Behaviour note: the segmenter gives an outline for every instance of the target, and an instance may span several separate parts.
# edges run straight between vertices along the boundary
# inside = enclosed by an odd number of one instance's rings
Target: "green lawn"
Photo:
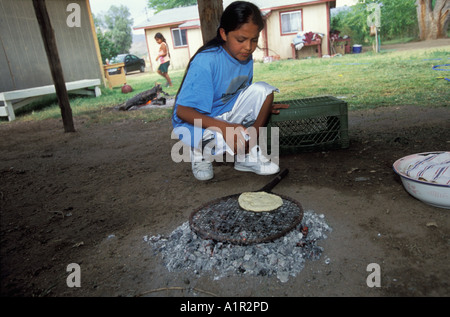
[[[383,106],[393,106],[401,104],[407,104],[421,106],[448,106],[450,98],[449,82],[440,77],[450,77],[450,74],[445,71],[437,71],[432,68],[436,65],[448,64],[450,60],[450,48],[446,49],[408,52],[389,52],[356,54],[346,55],[342,57],[324,59],[292,60],[269,64],[262,64],[255,67],[255,80],[265,80],[281,89],[278,100],[302,98],[314,96],[329,95],[341,98],[348,102],[350,109],[373,108]]]
[[[436,65],[450,64],[450,46],[441,48],[407,51],[383,51],[377,54],[372,52],[357,54],[349,54],[341,57],[327,58],[315,58],[299,60],[287,60],[265,63],[255,62],[254,81],[265,81],[279,88],[281,93],[276,94],[276,101],[328,95],[341,98],[347,102],[350,110],[403,105],[413,105],[423,107],[448,107],[450,98],[450,82],[443,78],[450,78],[450,66],[442,66],[443,72],[432,68]],[[150,89],[156,82],[163,83],[163,78],[154,73],[147,73],[143,75],[129,75],[126,80],[135,90],[130,94],[122,94],[120,88],[110,89],[102,88],[102,96],[98,98],[84,97],[71,97],[71,105],[74,117],[82,117],[86,123],[105,122],[130,119],[149,121],[170,116],[170,109],[156,109],[149,111],[129,111],[125,112],[113,111],[114,107],[140,92]],[[60,117],[60,111],[55,97],[51,96],[17,111],[17,120],[26,121]],[[163,90],[174,97],[182,79],[184,70],[170,70],[170,75],[175,86]]]

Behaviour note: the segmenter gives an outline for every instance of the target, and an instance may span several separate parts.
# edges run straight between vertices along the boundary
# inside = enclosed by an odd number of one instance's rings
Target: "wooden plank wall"
[[[31,0],[0,0],[0,92],[36,87],[53,84],[48,62]],[[57,41],[58,49],[66,82],[87,79],[102,79],[101,70],[97,56],[94,40],[91,29],[86,0],[46,0],[48,10]],[[80,16],[81,22],[81,27],[68,27],[67,18],[71,12],[66,11],[69,3],[76,3],[80,5],[81,12]]]

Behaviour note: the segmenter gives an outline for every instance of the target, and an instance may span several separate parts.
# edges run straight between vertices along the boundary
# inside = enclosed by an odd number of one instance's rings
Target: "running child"
[[[160,64],[158,68],[157,73],[166,79],[166,85],[167,87],[172,86],[172,83],[169,75],[168,74],[168,69],[170,65],[170,55],[168,49],[167,43],[164,37],[161,33],[157,32],[154,37],[156,41],[160,46],[159,52],[156,61],[159,61]]]

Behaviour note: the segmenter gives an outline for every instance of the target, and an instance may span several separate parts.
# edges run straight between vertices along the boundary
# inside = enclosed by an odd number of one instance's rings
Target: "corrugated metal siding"
[[[0,91],[6,91],[29,88],[53,84],[51,75],[37,20],[34,11],[32,0],[0,0],[0,40],[1,44],[0,61]],[[47,8],[55,34],[60,58],[66,82],[87,79],[101,78],[101,73],[96,51],[85,0],[46,0]],[[68,27],[66,21],[68,16],[71,12],[66,11],[69,3],[79,3],[81,11],[81,27]]]

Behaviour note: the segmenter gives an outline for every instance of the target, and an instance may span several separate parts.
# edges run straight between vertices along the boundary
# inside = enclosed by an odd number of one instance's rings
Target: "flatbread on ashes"
[[[244,192],[239,196],[238,200],[240,207],[246,210],[256,212],[265,212],[274,210],[280,207],[283,203],[282,198],[276,195],[263,192]]]

